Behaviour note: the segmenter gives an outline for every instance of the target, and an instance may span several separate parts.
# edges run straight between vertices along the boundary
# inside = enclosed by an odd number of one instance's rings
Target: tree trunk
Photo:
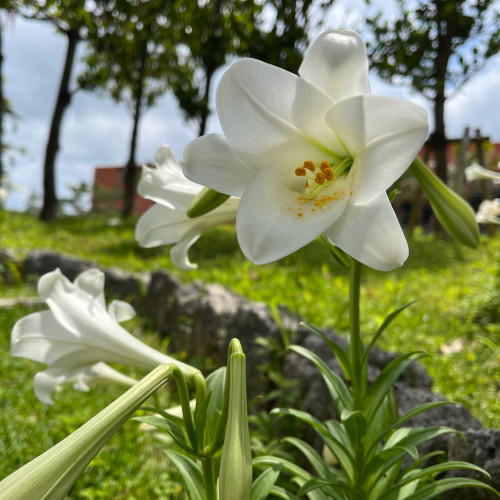
[[[208,117],[210,113],[209,104],[209,97],[211,82],[213,75],[215,71],[215,67],[206,67],[206,79],[205,90],[203,100],[204,105],[200,119],[199,135],[200,137],[204,135],[206,130],[206,126]]]
[[[445,109],[445,88],[448,62],[452,52],[452,41],[457,31],[457,11],[458,7],[456,2],[442,2],[439,0],[434,0],[435,5],[437,12],[437,23],[438,31],[437,38],[438,44],[437,49],[437,53],[434,67],[436,80],[435,86],[434,111],[435,126],[434,131],[431,135],[430,141],[434,151],[436,162],[436,174],[443,182],[447,183],[447,163],[446,148],[447,144],[444,115]],[[450,11],[450,5],[454,6]]]
[[[3,56],[2,35],[3,37],[2,28],[2,23],[0,18],[0,187],[2,186],[4,174],[5,174],[4,157],[4,140],[3,135],[4,131],[3,128],[5,113],[4,101],[3,88]]]
[[[134,115],[134,121],[130,145],[129,156],[128,160],[125,166],[124,179],[124,192],[123,199],[122,218],[126,218],[132,214],[134,206],[136,183],[136,173],[137,169],[136,160],[136,152],[138,128],[140,117],[140,104],[138,99],[136,103]]]
[[[134,206],[136,185],[136,174],[137,172],[136,157],[137,137],[142,108],[142,102],[144,90],[144,79],[145,59],[148,55],[144,49],[141,71],[137,85],[137,90],[135,94],[134,112],[133,113],[134,120],[128,160],[125,166],[124,179],[124,190],[122,214],[122,218],[126,218],[132,214]]]
[[[57,215],[58,202],[56,194],[55,181],[55,162],[59,147],[59,139],[61,126],[64,112],[70,103],[71,97],[69,90],[69,86],[72,69],[74,63],[76,48],[80,39],[78,30],[70,30],[65,32],[68,38],[68,44],[64,66],[57,99],[52,118],[49,135],[46,147],[43,175],[43,203],[40,215],[40,220],[45,221],[53,220]]]

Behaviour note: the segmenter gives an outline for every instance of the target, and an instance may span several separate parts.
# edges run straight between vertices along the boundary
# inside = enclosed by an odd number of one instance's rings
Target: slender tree
[[[154,104],[156,99],[168,89],[169,74],[176,70],[176,56],[174,52],[175,36],[184,27],[176,21],[182,13],[177,11],[173,1],[165,0],[151,0],[144,2],[133,0],[106,0],[98,2],[94,17],[95,30],[89,32],[89,41],[84,59],[88,68],[79,78],[80,85],[85,89],[105,92],[118,102],[125,102],[132,114],[133,124],[130,140],[128,158],[125,165],[123,182],[124,190],[122,217],[128,217],[133,210],[137,172],[136,154],[139,125],[145,110]]]
[[[83,38],[89,28],[90,18],[88,8],[88,3],[84,0],[23,0],[22,14],[27,18],[48,22],[55,26],[57,32],[65,36],[67,40],[67,48],[57,97],[53,112],[46,146],[43,170],[43,199],[40,220],[49,221],[55,218],[58,210],[58,201],[56,193],[56,173],[55,169],[56,159],[60,147],[59,140],[64,113],[70,104],[72,96],[77,89],[70,90],[70,81],[75,59],[77,45]]]
[[[395,20],[387,20],[380,12],[368,16],[367,22],[373,34],[373,40],[368,47],[372,67],[387,81],[409,84],[433,103],[434,117],[434,130],[430,138],[430,145],[434,152],[437,164],[436,171],[439,177],[446,181],[446,135],[444,115],[446,99],[472,77],[500,47],[500,13],[497,2],[490,0],[420,0],[416,3],[409,0],[397,0],[397,14]]]

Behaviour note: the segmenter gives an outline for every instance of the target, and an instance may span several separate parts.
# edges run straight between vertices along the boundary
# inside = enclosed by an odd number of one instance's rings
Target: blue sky
[[[26,150],[14,155],[14,163],[8,170],[10,179],[19,187],[11,192],[6,203],[8,209],[23,210],[31,192],[40,192],[44,151],[66,48],[66,40],[48,24],[18,18],[3,27],[5,92],[19,118],[14,129],[9,123],[6,138],[8,142]],[[116,105],[110,99],[78,91],[65,115],[56,166],[58,196],[64,196],[69,185],[76,185],[83,181],[92,184],[94,166],[121,165],[127,160],[129,138],[132,126],[131,116],[124,105]],[[479,128],[495,142],[500,140],[500,56],[496,56],[471,80],[447,102],[446,115],[447,132],[450,137],[461,136],[465,126],[469,125],[472,129]],[[155,107],[147,111],[140,125],[137,160],[141,163],[151,161],[157,148],[163,144],[170,144],[176,157],[181,160],[183,150],[187,143],[196,137],[196,124],[186,122],[173,96],[167,94],[160,99]],[[355,0],[348,2],[341,2],[328,18],[325,27],[360,29],[361,12]],[[402,87],[393,87],[371,74],[372,93],[412,100],[431,111],[430,104],[421,97]],[[214,114],[208,124],[208,132],[220,132],[217,119]],[[348,3],[350,10],[342,7]]]

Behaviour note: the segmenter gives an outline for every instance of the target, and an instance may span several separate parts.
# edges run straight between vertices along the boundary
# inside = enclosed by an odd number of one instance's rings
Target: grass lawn
[[[482,237],[480,247],[474,250],[459,246],[447,239],[430,235],[414,234],[410,241],[410,256],[404,267],[388,274],[365,269],[362,292],[362,329],[367,339],[390,311],[414,299],[420,300],[404,311],[385,333],[379,343],[380,347],[395,351],[423,350],[430,355],[422,361],[435,381],[434,389],[463,404],[486,426],[500,427],[500,351],[499,288],[500,236]],[[245,260],[238,247],[233,227],[218,228],[203,236],[191,251],[191,259],[199,265],[198,271],[183,272],[173,268],[166,249],[140,249],[134,239],[134,219],[116,227],[110,227],[104,217],[64,218],[50,224],[42,224],[26,214],[7,213],[0,234],[0,248],[12,248],[20,255],[42,248],[66,253],[94,261],[104,266],[116,266],[135,272],[168,269],[186,282],[196,279],[221,283],[253,300],[265,301],[272,307],[283,305],[318,326],[332,327],[340,331],[347,330],[347,274],[336,265],[322,241],[316,241],[295,254],[272,264],[255,266]],[[31,311],[20,305],[10,309],[0,309],[0,368],[2,380],[0,400],[0,439],[0,478],[62,438],[120,394],[108,388],[96,388],[90,394],[80,394],[68,388],[56,396],[57,404],[53,407],[44,406],[33,397],[32,378],[40,366],[27,360],[11,358],[8,354],[9,334],[15,321]],[[94,461],[72,491],[77,492],[70,498],[134,498],[128,491],[137,491],[137,498],[176,497],[176,486],[169,481],[170,473],[160,452],[154,450],[150,437],[138,432],[136,423],[129,422]],[[36,296],[35,283],[0,286],[0,297],[11,297],[20,294]],[[154,345],[156,338],[149,332],[147,342]],[[137,446],[147,451],[137,458]]]

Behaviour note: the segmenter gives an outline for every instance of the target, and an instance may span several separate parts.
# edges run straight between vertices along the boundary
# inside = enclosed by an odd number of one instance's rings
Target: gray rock
[[[469,462],[479,466],[489,473],[491,478],[477,472],[461,470],[455,470],[447,473],[445,477],[467,477],[476,479],[486,483],[500,491],[500,429],[483,429],[471,429],[464,432],[465,440],[459,435],[448,436],[446,452],[447,450],[449,460],[459,460]],[[484,489],[478,488],[468,488],[466,489],[458,489],[444,495],[443,498],[447,500],[466,500],[470,499],[479,500],[492,500],[499,497]]]
[[[39,277],[58,268],[69,279],[73,281],[77,275],[86,270],[98,266],[90,262],[49,251],[43,250],[37,250],[28,254],[25,259],[23,269],[25,278],[32,276]]]
[[[86,270],[93,268],[102,268],[95,263],[45,250],[38,250],[28,254],[24,260],[23,273],[25,278],[32,277],[39,277],[58,268],[61,270],[62,274],[72,281],[81,273]],[[141,285],[140,280],[130,274],[118,268],[103,269],[105,276],[105,293],[110,296],[124,300],[128,299],[134,306],[141,294]]]

